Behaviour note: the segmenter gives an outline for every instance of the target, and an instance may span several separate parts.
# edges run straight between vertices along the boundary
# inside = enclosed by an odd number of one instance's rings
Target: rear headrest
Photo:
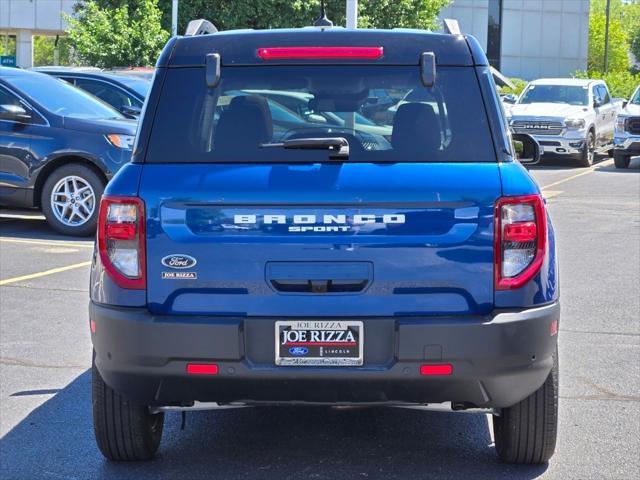
[[[400,106],[395,115],[393,127],[391,143],[394,149],[401,152],[415,152],[420,154],[420,159],[429,159],[438,152],[441,145],[441,132],[440,123],[436,115],[432,106],[424,103],[405,103]]]
[[[272,139],[273,128],[271,115],[267,99],[258,96],[251,95],[247,96],[238,96],[232,99],[228,107],[221,115],[216,128],[214,147],[219,154],[228,150],[239,151],[258,148],[259,144],[268,142]]]

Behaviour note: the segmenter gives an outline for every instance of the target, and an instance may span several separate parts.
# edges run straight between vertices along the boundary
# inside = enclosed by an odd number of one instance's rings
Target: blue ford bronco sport
[[[516,156],[485,54],[474,37],[407,30],[304,29],[220,32],[171,39],[162,52],[138,130],[131,163],[122,168],[107,186],[100,208],[98,235],[91,273],[90,323],[94,353],[92,391],[95,434],[100,451],[111,460],[151,459],[160,445],[165,411],[264,405],[393,405],[492,413],[496,452],[503,461],[526,464],[546,462],[554,452],[557,431],[559,286],[553,231],[540,190]],[[529,136],[518,137],[523,155],[538,159],[537,145]]]

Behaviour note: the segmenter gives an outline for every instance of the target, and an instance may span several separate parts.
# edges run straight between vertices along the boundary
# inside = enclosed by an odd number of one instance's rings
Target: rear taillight
[[[495,213],[495,250],[494,254],[495,286],[496,290],[517,289],[532,279],[539,271],[542,266],[546,249],[547,235],[547,227],[546,212],[543,199],[540,195],[527,195],[525,196],[503,197],[496,202]]]
[[[113,281],[120,287],[130,289],[146,289],[146,283],[144,203],[140,198],[135,197],[103,196],[100,206],[98,229],[98,246],[101,259],[105,269]]]

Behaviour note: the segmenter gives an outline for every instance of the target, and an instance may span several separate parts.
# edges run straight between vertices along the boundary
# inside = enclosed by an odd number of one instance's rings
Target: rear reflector
[[[90,329],[91,333],[96,333],[96,322],[94,320],[90,320]]]
[[[187,366],[187,373],[194,375],[217,375],[219,370],[217,364],[202,364],[188,363]]]
[[[420,374],[426,376],[448,375],[452,375],[453,369],[452,364],[439,364],[433,365],[421,365],[420,370]]]
[[[305,59],[350,59],[373,60],[380,59],[383,55],[383,47],[377,47],[337,46],[333,47],[323,46],[308,46],[304,47],[263,47],[258,49],[257,54],[260,59],[266,60]]]

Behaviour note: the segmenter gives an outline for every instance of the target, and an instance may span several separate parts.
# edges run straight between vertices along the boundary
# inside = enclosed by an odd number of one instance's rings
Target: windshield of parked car
[[[150,78],[145,78],[141,76],[137,76],[122,74],[117,74],[117,80],[123,84],[127,86],[133,90],[139,95],[145,99],[149,91],[151,84]]]
[[[223,67],[219,85],[215,88],[207,88],[204,69],[196,67],[167,69],[146,156],[146,162],[304,162],[327,161],[328,153],[323,150],[265,148],[270,144],[305,138],[345,138],[349,145],[348,161],[393,162],[482,162],[495,161],[492,139],[476,75],[472,68],[439,67],[437,81],[433,88],[422,85],[419,66],[412,66],[308,65],[306,66]],[[378,101],[377,94],[386,96]]]
[[[518,103],[522,104],[545,103],[557,103],[573,105],[588,105],[588,88],[580,86],[554,85],[530,85],[522,95]]]
[[[65,81],[45,74],[35,74],[8,76],[4,79],[20,92],[28,97],[45,109],[52,113],[63,116],[94,119],[124,118],[120,113],[107,104],[90,94],[71,85]]]
[[[629,103],[636,105],[640,105],[640,87],[638,88],[637,88]]]

